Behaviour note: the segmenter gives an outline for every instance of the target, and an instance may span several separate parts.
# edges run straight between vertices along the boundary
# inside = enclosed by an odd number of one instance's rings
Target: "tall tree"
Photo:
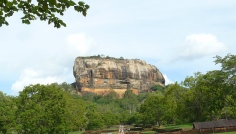
[[[87,129],[91,130],[96,129],[98,129],[104,127],[104,119],[103,121],[101,113],[98,112],[97,107],[95,104],[91,103],[89,103],[88,105],[87,103],[86,112],[87,110],[86,115],[88,119],[88,122]]]
[[[39,0],[35,1],[29,0],[1,0],[0,3],[0,27],[3,25],[9,25],[9,24],[6,19],[7,17],[11,17],[15,12],[22,11],[22,12],[24,16],[20,19],[22,19],[22,23],[29,24],[32,20],[36,20],[38,18],[42,21],[48,21],[48,24],[54,23],[54,27],[59,28],[62,26],[66,27],[66,24],[58,17],[56,16],[60,15],[63,16],[66,9],[71,8],[69,7],[74,7],[74,10],[83,14],[83,16],[86,16],[89,5],[85,4],[84,2],[80,1],[76,3],[72,0]]]
[[[189,88],[189,90],[187,93],[185,102],[188,113],[191,113],[193,121],[201,121],[217,119],[222,118],[222,113],[226,114],[228,112],[229,108],[234,108],[235,106],[235,102],[236,96],[235,92],[232,88],[231,84],[227,83],[228,75],[220,70],[213,70],[215,71],[210,71],[205,74],[197,73],[196,72],[195,76],[187,77],[183,83],[185,86]]]
[[[76,99],[72,97],[73,96],[69,94],[65,94],[66,100],[66,113],[65,111],[66,117],[66,123],[68,127],[68,130],[72,131],[85,130],[85,129],[87,126],[88,118],[87,120],[86,113],[86,106],[85,102],[79,99]]]
[[[21,92],[20,93],[18,98],[17,99],[17,105],[18,109],[16,113],[17,118],[18,130],[19,133],[41,133],[39,134],[48,133],[68,133],[70,127],[66,125],[66,101],[64,96],[64,92],[59,88],[58,88],[53,85],[42,85],[36,84],[38,85],[32,85],[25,87],[23,91]]]
[[[224,57],[218,56],[214,57],[216,58],[215,61],[216,64],[220,64],[221,66],[221,72],[225,74],[227,76],[226,79],[222,79],[225,83],[229,84],[233,87],[232,88],[236,89],[236,55],[228,54],[228,55]]]
[[[15,113],[16,109],[14,99],[13,97],[5,95],[5,94],[0,91],[0,133],[6,134],[8,133],[12,133],[14,130],[15,124],[14,119],[15,121]]]
[[[161,126],[162,123],[164,119],[165,121],[166,113],[167,109],[164,96],[161,94],[156,94],[147,98],[143,104],[141,104],[140,108],[140,112],[142,115],[143,123],[146,124],[156,124],[160,126]]]
[[[130,115],[134,112],[136,112],[138,108],[138,100],[137,95],[135,95],[131,89],[127,89],[124,94],[123,97],[122,101],[121,99],[123,107],[128,110],[129,110]]]
[[[179,122],[181,123],[185,121],[185,117],[186,118],[184,114],[186,109],[185,108],[184,102],[185,102],[184,98],[186,94],[187,90],[187,89],[183,87],[176,82],[177,83],[171,84],[169,85],[167,89],[166,89],[164,94],[165,96],[167,110],[166,113],[168,113],[166,117],[167,119],[167,121],[173,121],[174,125],[175,124]]]

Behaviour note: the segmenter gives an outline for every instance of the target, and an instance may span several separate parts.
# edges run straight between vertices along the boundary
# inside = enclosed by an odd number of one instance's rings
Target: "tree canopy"
[[[19,124],[18,128],[18,132],[27,133],[65,133],[66,131],[66,112],[65,105],[66,107],[66,102],[65,98],[61,89],[57,88],[53,85],[46,86],[42,85],[30,85],[32,86],[28,86],[22,91],[17,99],[17,106],[18,108],[16,113],[17,117],[17,123]]]
[[[32,20],[36,20],[38,18],[42,21],[47,21],[49,25],[50,24],[53,23],[55,28],[59,28],[62,26],[66,27],[66,23],[65,23],[58,17],[56,16],[60,15],[63,16],[67,8],[73,7],[75,11],[82,13],[83,17],[87,15],[87,10],[89,9],[89,5],[85,4],[84,2],[80,1],[77,3],[72,0],[39,0],[35,1],[29,0],[0,0],[0,27],[3,25],[9,25],[8,21],[6,20],[7,18],[12,16],[15,12],[19,12],[20,10],[23,14],[22,21],[22,23],[26,24],[30,24]]]
[[[9,133],[11,131],[15,124],[14,122],[15,116],[15,112],[16,110],[14,101],[14,97],[8,96],[4,94],[0,91],[0,133],[4,133],[2,134]]]

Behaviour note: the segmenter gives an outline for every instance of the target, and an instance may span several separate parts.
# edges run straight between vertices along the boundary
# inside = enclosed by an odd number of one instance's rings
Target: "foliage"
[[[15,12],[21,11],[25,15],[20,19],[22,19],[22,23],[26,24],[30,24],[32,20],[36,20],[38,18],[42,21],[48,21],[48,24],[54,23],[54,27],[59,28],[62,26],[66,27],[66,24],[59,18],[55,15],[59,15],[63,16],[66,9],[71,8],[69,7],[74,7],[74,10],[83,14],[83,16],[86,16],[89,5],[85,4],[84,2],[80,1],[76,3],[72,0],[39,0],[35,1],[29,0],[1,0],[0,3],[0,26],[4,25],[9,25],[9,24],[6,19],[7,17],[11,17]]]
[[[114,113],[111,111],[107,111],[103,113],[102,114],[102,118],[104,122],[104,125],[108,127],[114,125],[120,124],[119,115],[120,117],[119,113]]]
[[[69,84],[65,82],[64,82],[60,84],[56,83],[52,83],[51,85],[55,85],[56,87],[60,88],[64,91],[67,92],[72,95],[76,94],[76,89],[71,85],[73,84]]]
[[[88,122],[87,129],[91,130],[96,129],[103,128],[104,126],[104,120],[102,120],[102,116],[97,110],[97,108],[95,104],[89,104],[86,109],[87,112],[86,115],[88,119]]]
[[[228,54],[228,55],[224,57],[218,56],[214,57],[216,58],[215,61],[216,64],[220,64],[221,66],[221,70],[220,70],[226,77],[223,78],[225,79],[221,79],[226,83],[224,84],[229,84],[233,87],[232,88],[236,89],[236,55]]]
[[[187,90],[176,82],[177,83],[172,84],[171,83],[165,91],[164,96],[165,94],[165,99],[167,108],[166,115],[166,119],[168,122],[173,121],[172,123],[176,124],[177,123],[183,123],[179,121],[181,120],[184,121],[186,117],[185,116],[184,114],[183,114],[186,109],[186,107],[184,105],[185,100],[184,100]]]
[[[131,114],[137,111],[138,107],[138,102],[137,95],[134,94],[132,90],[128,89],[127,89],[124,94],[123,96],[123,100],[122,98],[121,103],[122,107],[126,109],[126,110],[130,110],[129,111],[130,116]]]
[[[147,92],[146,93],[142,93],[138,94],[138,96],[137,97],[139,102],[142,102],[152,94],[153,93]]]
[[[16,112],[16,121],[17,125],[16,130],[20,133],[67,133],[73,130],[78,130],[86,128],[87,123],[87,119],[85,116],[86,109],[85,108],[85,103],[81,100],[75,99],[69,94],[65,92],[58,86],[54,84],[50,85],[42,85],[36,84],[38,85],[31,85],[26,87],[19,95],[16,100],[17,111]]]
[[[11,131],[15,131],[11,128],[15,127],[15,121],[14,123],[15,115],[14,117],[16,109],[14,99],[14,97],[8,96],[4,94],[0,91],[0,133],[4,133],[2,134],[13,132]]]
[[[162,92],[163,92],[165,88],[163,86],[157,85],[155,85],[150,88],[152,91],[157,91],[158,90]]]
[[[78,130],[83,130],[87,127],[87,123],[88,121],[86,115],[86,105],[84,101],[78,99],[74,99],[71,95],[67,94],[65,94],[66,100],[66,123],[69,128],[70,132],[72,129],[73,131]]]
[[[221,70],[216,70],[210,71],[205,74],[197,73],[193,76],[188,77],[184,80],[183,85],[187,87],[189,90],[186,95],[185,104],[186,110],[188,114],[188,118],[194,121],[200,121],[213,120],[223,118],[235,118],[235,101],[236,97],[235,90],[235,74],[236,56],[229,54],[223,58],[219,56],[214,57],[216,58],[215,63],[217,64],[221,64]]]
[[[64,133],[68,131],[67,129],[66,122],[66,108],[65,110],[66,101],[64,97],[63,92],[61,89],[57,88],[53,85],[31,85],[26,87],[24,87],[26,88],[22,91],[17,99],[17,106],[18,108],[16,114],[17,121],[18,127],[18,132],[21,133]]]
[[[142,115],[143,123],[146,124],[153,124],[153,125],[157,123],[158,126],[161,126],[162,121],[165,119],[166,113],[165,113],[167,109],[165,102],[165,99],[163,95],[161,94],[155,94],[147,98],[143,104],[141,104],[140,108],[140,112]]]

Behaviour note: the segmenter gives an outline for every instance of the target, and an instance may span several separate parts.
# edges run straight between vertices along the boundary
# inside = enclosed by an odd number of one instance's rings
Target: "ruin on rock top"
[[[159,85],[164,86],[165,80],[161,72],[154,66],[146,63],[145,61],[137,59],[132,59],[116,58],[96,56],[91,56],[89,57],[77,57],[74,63],[73,72],[76,82],[76,87],[78,91],[83,92],[87,91],[90,92],[94,92],[100,94],[107,93],[112,89],[116,92],[120,94],[124,93],[128,89],[132,89],[136,93],[149,90],[153,85]]]

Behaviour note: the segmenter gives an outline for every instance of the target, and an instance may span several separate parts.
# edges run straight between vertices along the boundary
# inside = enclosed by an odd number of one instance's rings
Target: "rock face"
[[[137,59],[129,59],[131,60],[120,58],[121,59],[109,58],[103,58],[93,56],[95,57],[76,57],[74,65],[73,72],[76,82],[77,89],[82,92],[88,90],[93,91],[97,90],[103,91],[107,89],[123,90],[128,88],[139,91],[143,90],[147,90],[155,84],[160,84],[158,85],[164,86],[165,80],[163,76],[159,70],[155,66],[148,64],[144,61]]]

